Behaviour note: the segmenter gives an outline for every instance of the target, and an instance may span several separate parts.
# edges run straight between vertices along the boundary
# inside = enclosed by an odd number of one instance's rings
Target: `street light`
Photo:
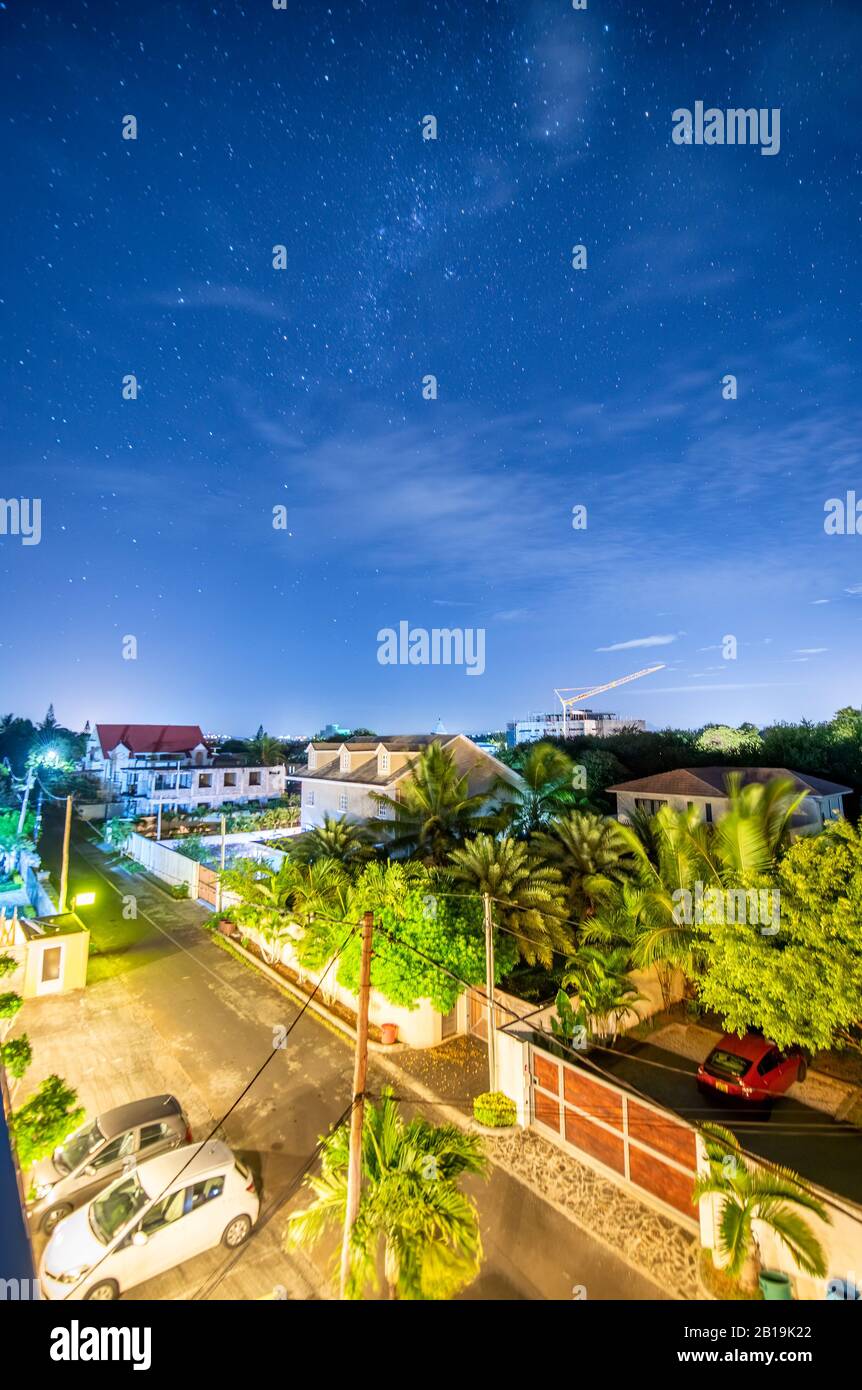
[[[96,899],[96,895],[94,891],[85,891],[76,895],[72,901],[72,905],[75,910],[81,907],[94,905]]]

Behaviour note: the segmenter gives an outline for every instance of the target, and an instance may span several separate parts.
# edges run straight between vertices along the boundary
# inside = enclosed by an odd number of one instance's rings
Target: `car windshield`
[[[89,1223],[94,1235],[102,1244],[108,1244],[120,1230],[132,1220],[149,1201],[149,1197],[140,1183],[137,1174],[133,1173],[113,1184],[91,1203],[89,1210]]]
[[[64,1174],[70,1173],[89,1157],[104,1141],[104,1137],[99,1128],[97,1120],[81,1127],[53,1152],[53,1160],[57,1168]]]
[[[713,1051],[708,1061],[707,1065],[710,1070],[716,1070],[731,1076],[740,1077],[746,1073],[751,1065],[751,1060],[718,1048]]]

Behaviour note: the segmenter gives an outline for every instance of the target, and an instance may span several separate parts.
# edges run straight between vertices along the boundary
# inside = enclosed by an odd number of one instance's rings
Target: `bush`
[[[14,1136],[21,1166],[26,1169],[52,1152],[84,1118],[84,1109],[76,1104],[76,1092],[56,1075],[51,1075],[43,1081],[32,1097],[10,1117],[10,1128]]]
[[[22,1006],[23,1001],[17,993],[13,992],[8,992],[0,995],[0,1020],[11,1020],[18,1012]]]
[[[169,885],[168,891],[173,898],[178,899],[187,899],[189,895],[189,885],[185,882]]]
[[[489,1127],[502,1127],[514,1125],[517,1121],[517,1109],[515,1103],[501,1091],[484,1093],[476,1097],[473,1102],[473,1112],[475,1120],[480,1124]]]

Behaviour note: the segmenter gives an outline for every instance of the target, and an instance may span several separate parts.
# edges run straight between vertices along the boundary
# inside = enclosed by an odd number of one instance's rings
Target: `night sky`
[[[2,231],[2,496],[42,499],[41,543],[2,534],[1,709],[40,717],[51,699],[61,721],[196,721],[212,732],[310,732],[330,719],[389,732],[491,728],[554,703],[554,686],[598,683],[662,660],[668,669],[593,703],[661,725],[824,716],[862,698],[862,536],[824,533],[824,502],[862,488],[859,369],[862,4],[857,0],[589,0],[589,4],[422,0],[201,3],[7,0],[0,7],[0,104],[5,152]],[[486,629],[486,671],[379,665],[377,630],[410,625]],[[781,108],[781,149],[673,144],[673,110],[707,106]],[[738,400],[722,399],[725,374],[737,375]],[[425,375],[437,376],[438,399],[422,399]],[[422,118],[435,115],[438,139],[423,140]],[[572,268],[574,245],[587,246],[587,269]],[[136,401],[121,397],[128,373],[140,383]],[[587,506],[587,529],[572,529],[574,506]],[[121,138],[127,114],[138,119],[137,140]],[[273,246],[287,247],[287,269],[273,269]],[[722,659],[724,636],[736,637],[737,660]],[[277,505],[287,507],[287,530],[272,527]],[[123,638],[132,635],[139,656],[123,660]]]

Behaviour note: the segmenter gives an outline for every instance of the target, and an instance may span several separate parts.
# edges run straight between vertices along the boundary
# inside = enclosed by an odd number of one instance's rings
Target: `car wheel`
[[[247,1240],[252,1228],[251,1218],[244,1214],[235,1218],[226,1228],[222,1237],[222,1244],[231,1249],[237,1248]]]
[[[113,1280],[105,1280],[94,1285],[85,1295],[85,1300],[102,1301],[116,1301],[119,1297],[119,1291],[117,1283]]]
[[[47,1234],[51,1234],[59,1222],[71,1213],[72,1209],[71,1204],[58,1204],[47,1212],[42,1220],[41,1227],[42,1231]]]
[[[808,1070],[808,1063],[806,1057],[800,1057],[797,1072],[796,1079],[797,1083],[804,1082],[807,1076]]]

